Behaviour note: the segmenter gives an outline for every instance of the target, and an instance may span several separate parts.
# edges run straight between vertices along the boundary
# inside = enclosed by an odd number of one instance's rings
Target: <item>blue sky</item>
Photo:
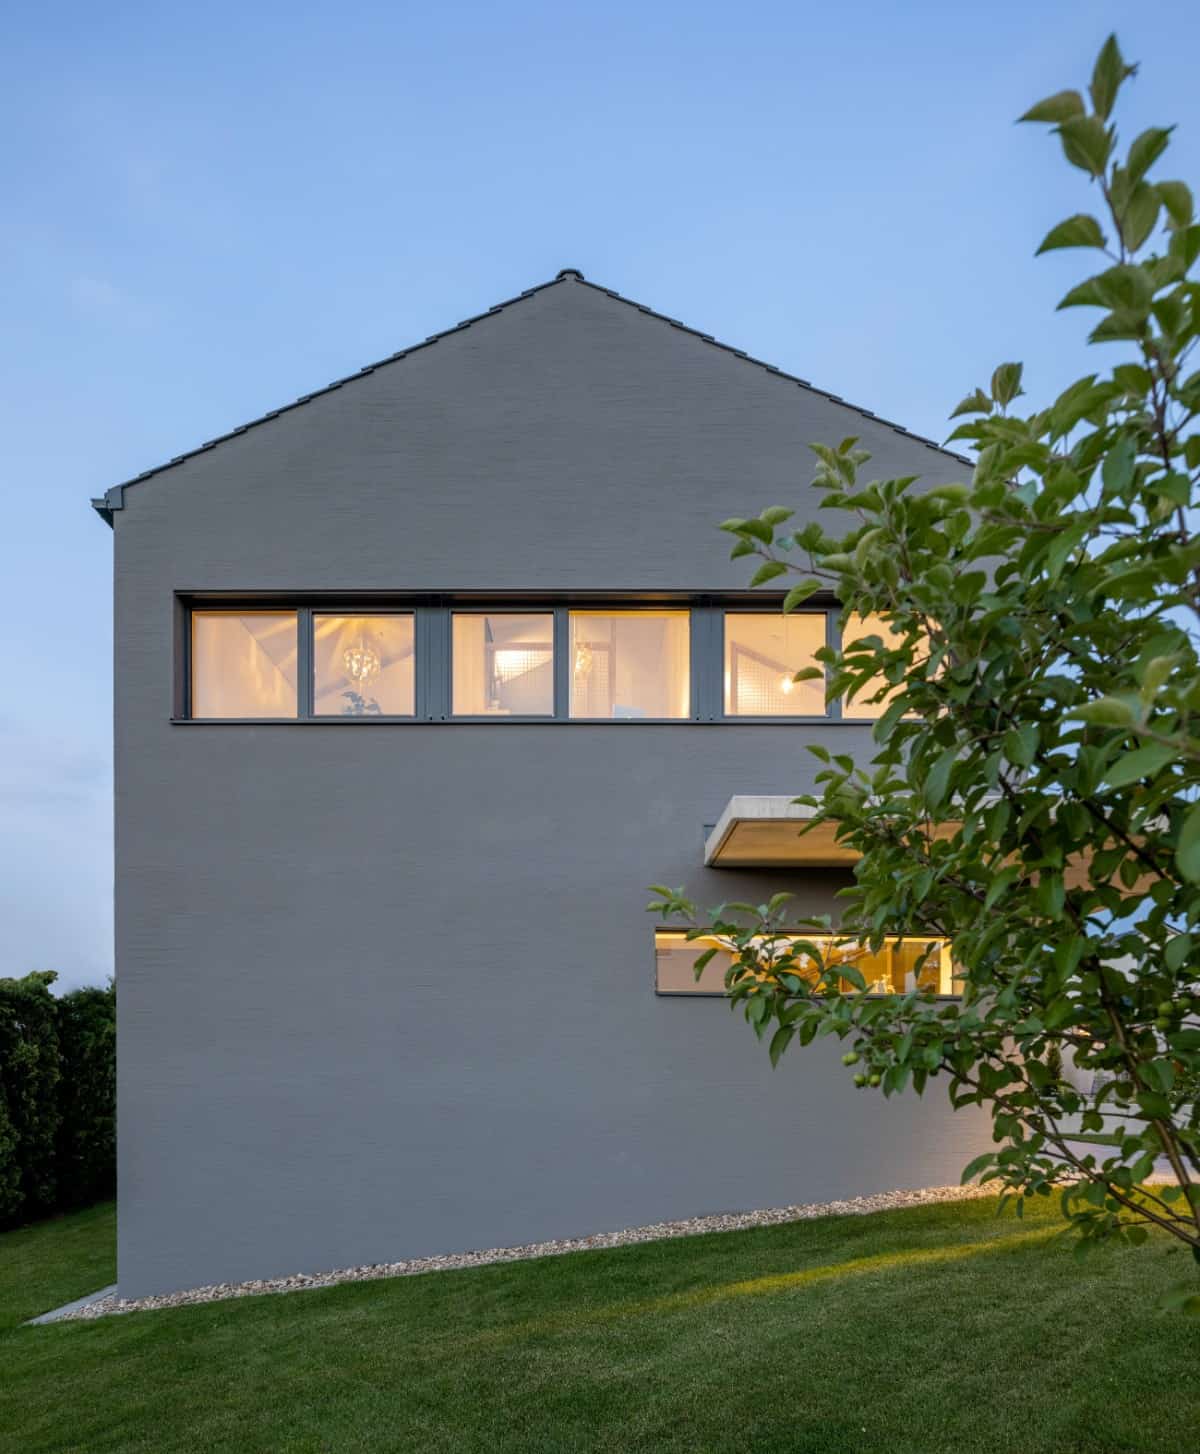
[[[6,509],[0,540],[0,975],[54,967],[68,984],[99,980],[111,970],[111,537],[86,505],[103,488],[569,267],[924,433],[944,437],[948,410],[1001,359],[1023,358],[1035,400],[1084,371],[1083,316],[1052,309],[1082,265],[1078,254],[1033,260],[1038,240],[1059,217],[1090,206],[1087,186],[1041,129],[1011,124],[1029,102],[1083,80],[1108,30],[1143,67],[1118,118],[1126,140],[1148,123],[1179,122],[1170,172],[1200,185],[1200,9],[1185,0],[1135,8],[1112,3],[756,3],[459,3],[48,4],[10,12],[0,61],[1,453]]]

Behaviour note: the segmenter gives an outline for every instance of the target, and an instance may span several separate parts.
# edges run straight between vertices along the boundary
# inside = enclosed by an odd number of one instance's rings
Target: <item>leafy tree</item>
[[[818,747],[817,796],[801,799],[860,856],[839,932],[876,950],[889,935],[950,939],[962,986],[962,1000],[940,1001],[928,990],[872,995],[844,956],[797,936],[783,894],[764,906],[728,905],[702,917],[682,893],[659,889],[652,910],[693,919],[692,937],[714,934],[734,952],[726,989],[777,1058],[788,1045],[832,1034],[851,1041],[855,1081],[891,1095],[944,1077],[954,1104],[988,1107],[998,1148],[967,1167],[1021,1199],[1058,1190],[1086,1248],[1106,1239],[1140,1242],[1154,1223],[1200,1253],[1200,669],[1200,537],[1195,530],[1200,461],[1200,371],[1189,371],[1200,329],[1200,284],[1191,278],[1200,245],[1191,192],[1183,182],[1150,178],[1168,145],[1169,128],[1145,130],[1121,157],[1111,116],[1121,87],[1134,73],[1110,37],[1097,59],[1087,98],[1069,89],[1038,103],[1021,120],[1051,124],[1069,163],[1089,177],[1100,216],[1078,213],[1052,229],[1038,250],[1078,247],[1099,253],[1099,269],[1069,292],[1059,307],[1100,309],[1090,342],[1117,347],[1122,361],[1080,379],[1035,413],[1021,412],[1022,366],[1007,362],[953,411],[966,419],[951,435],[977,451],[970,482],[922,490],[914,478],[863,480],[867,455],[853,441],[814,446],[823,520],[789,532],[785,507],[726,522],[736,556],[761,556],[755,586],[798,572],[783,610],[830,590],[850,616],[880,615],[889,631],[820,654],[830,697],[861,694],[887,705],[873,730],[875,756],[867,767]],[[1064,1067],[1097,1073],[1098,1095],[1078,1090]],[[1145,1183],[1164,1159],[1178,1184]],[[1190,1287],[1178,1299],[1200,1310]]]

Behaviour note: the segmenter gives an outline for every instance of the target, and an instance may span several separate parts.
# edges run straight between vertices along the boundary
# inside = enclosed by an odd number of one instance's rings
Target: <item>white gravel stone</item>
[[[340,1284],[475,1267],[710,1233],[777,1225],[831,1215],[854,1215],[997,1195],[994,1187],[970,1185],[887,1192],[838,1201],[707,1216],[659,1223],[585,1237],[360,1266],[307,1274],[206,1286],[174,1293],[131,1299],[107,1296],[61,1316],[59,1321],[95,1319],[116,1314],[210,1303],[242,1297],[328,1287]]]

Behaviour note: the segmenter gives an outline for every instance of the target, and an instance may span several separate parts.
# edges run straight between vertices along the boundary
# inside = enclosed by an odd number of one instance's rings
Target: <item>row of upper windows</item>
[[[793,613],[678,608],[383,611],[360,614],[294,609],[195,609],[190,612],[188,695],[183,714],[195,719],[395,718],[489,718],[606,720],[817,719],[834,715],[872,720],[882,712],[887,700],[870,701],[886,684],[869,682],[853,703],[827,705],[823,679],[794,680],[797,673],[817,665],[814,652],[834,640],[834,613],[822,610]],[[891,635],[878,619],[864,618],[846,636]]]

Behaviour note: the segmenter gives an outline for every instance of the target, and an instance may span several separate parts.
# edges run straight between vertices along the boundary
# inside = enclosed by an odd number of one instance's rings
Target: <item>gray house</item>
[[[566,271],[553,280],[107,492],[94,506],[113,528],[115,552],[116,952],[119,1012],[119,1289],[127,1297],[206,1283],[595,1233],[672,1218],[955,1181],[987,1128],[941,1101],[853,1094],[833,1043],[791,1053],[778,1069],[718,995],[719,965],[694,982],[691,945],[644,913],[648,883],[685,884],[702,903],[792,888],[799,913],[829,910],[849,870],[833,844],[797,835],[789,798],[812,783],[808,741],[866,753],[872,709],[836,703],[790,678],[835,629],[834,604],[783,619],[776,599],[750,593],[714,525],[772,502],[807,505],[808,442],[859,435],[883,472],[950,480],[963,466],[936,445]],[[870,957],[869,979],[883,989],[915,972],[910,945]],[[920,970],[950,992],[949,962]]]

